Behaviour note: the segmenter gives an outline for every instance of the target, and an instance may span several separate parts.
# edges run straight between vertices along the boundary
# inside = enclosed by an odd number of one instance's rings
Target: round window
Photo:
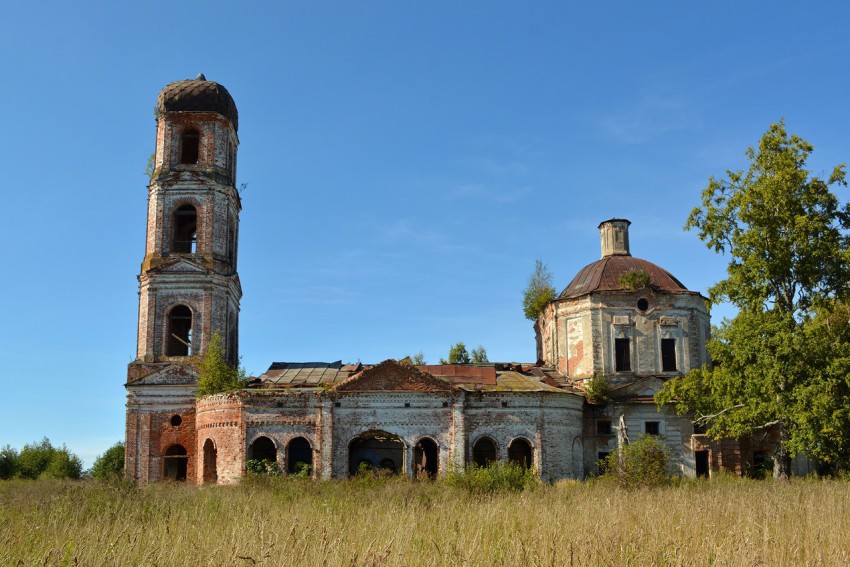
[[[172,426],[176,427],[180,426],[182,422],[182,418],[178,415],[174,415],[173,417],[172,415],[170,422]]]
[[[648,300],[645,298],[640,298],[637,302],[637,308],[641,311],[645,311],[648,309],[649,305]]]

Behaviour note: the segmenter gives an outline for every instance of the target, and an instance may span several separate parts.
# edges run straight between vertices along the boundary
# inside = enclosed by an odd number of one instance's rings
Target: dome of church
[[[196,79],[173,82],[165,86],[159,94],[157,101],[157,108],[160,113],[176,111],[216,112],[228,118],[232,123],[234,128],[238,130],[238,112],[233,99],[225,87],[213,81],[207,81],[202,73]]]
[[[608,291],[625,290],[624,286],[620,282],[620,277],[632,270],[643,270],[649,275],[652,288],[657,291],[676,292],[688,291],[686,287],[676,278],[666,270],[648,261],[630,256],[618,255],[608,256],[590,264],[582,269],[561,293],[558,298],[572,298],[598,291]]]
[[[670,292],[688,292],[687,288],[671,274],[662,268],[643,259],[632,257],[629,249],[628,220],[614,218],[599,224],[602,248],[602,258],[584,267],[558,297],[561,299],[572,298],[598,291],[617,291],[626,289],[620,282],[620,277],[631,271],[645,271],[650,278],[651,286],[655,291]]]

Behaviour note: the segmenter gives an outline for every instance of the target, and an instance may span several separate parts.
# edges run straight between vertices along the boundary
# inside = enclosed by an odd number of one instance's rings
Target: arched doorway
[[[405,446],[402,440],[397,436],[384,431],[370,431],[360,435],[349,443],[349,471],[351,475],[355,475],[363,468],[368,470],[377,469],[383,469],[395,475],[404,470],[404,456]]]
[[[508,458],[509,462],[515,463],[524,468],[531,468],[533,455],[531,444],[525,439],[518,438],[512,441],[508,449]]]
[[[291,475],[296,474],[301,474],[309,477],[312,473],[313,457],[313,453],[312,448],[308,440],[302,437],[296,437],[290,441],[287,447],[287,473]]]
[[[251,443],[248,452],[248,459],[258,461],[267,461],[273,463],[277,463],[277,448],[275,442],[264,436],[260,436]]]
[[[431,439],[427,438],[423,438],[418,441],[414,448],[414,476],[425,474],[430,478],[435,478],[439,471],[439,449],[437,443]]]
[[[210,439],[206,439],[203,448],[203,484],[217,484],[217,451],[214,442]]]
[[[472,451],[472,460],[474,464],[480,467],[485,467],[497,460],[497,450],[495,442],[491,439],[487,437],[483,437],[474,444]]]
[[[178,481],[185,481],[187,476],[187,471],[188,457],[186,449],[182,445],[177,444],[169,446],[163,457],[163,480]]]

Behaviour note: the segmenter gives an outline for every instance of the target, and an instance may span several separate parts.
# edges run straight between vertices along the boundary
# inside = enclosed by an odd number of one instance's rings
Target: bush
[[[90,472],[93,478],[99,480],[109,480],[122,477],[124,470],[124,464],[125,454],[124,443],[120,441],[105,451],[102,455],[98,456],[94,463]]]
[[[246,460],[246,471],[251,475],[268,476],[270,477],[275,476],[279,476],[283,473],[276,462],[266,459],[260,460],[254,459]]]
[[[520,491],[535,486],[538,481],[534,474],[530,469],[523,467],[516,463],[496,461],[485,467],[478,466],[473,463],[469,464],[464,471],[451,470],[446,474],[444,481],[447,485],[462,488],[473,494],[486,494],[503,491]]]
[[[38,443],[24,445],[17,457],[17,471],[16,476],[27,479],[36,479],[42,476],[54,478],[64,478],[79,479],[82,475],[82,462],[80,458],[72,453],[64,446],[60,448],[53,447],[49,440],[45,437]]]
[[[8,479],[12,478],[17,474],[18,468],[18,452],[10,446],[8,444],[0,450],[0,479]]]
[[[622,488],[631,489],[658,486],[668,484],[672,478],[671,469],[671,458],[668,448],[658,436],[648,435],[643,435],[638,440],[623,447],[618,451],[610,454],[603,460],[602,467],[604,471],[603,477],[615,480]]]

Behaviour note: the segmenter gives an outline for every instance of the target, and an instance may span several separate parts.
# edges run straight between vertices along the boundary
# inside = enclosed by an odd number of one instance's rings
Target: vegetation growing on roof
[[[622,287],[629,290],[636,290],[649,288],[652,282],[650,276],[646,270],[640,269],[632,269],[627,272],[620,275],[619,282]]]
[[[224,348],[222,344],[220,332],[216,330],[213,334],[206,353],[199,365],[197,397],[238,390],[247,386],[246,371],[240,366],[229,365],[226,361]]]
[[[526,318],[535,322],[542,313],[544,308],[551,300],[555,298],[556,292],[552,284],[553,277],[545,265],[541,260],[537,259],[535,262],[535,267],[532,273],[529,277],[528,284],[523,293],[523,311]]]

